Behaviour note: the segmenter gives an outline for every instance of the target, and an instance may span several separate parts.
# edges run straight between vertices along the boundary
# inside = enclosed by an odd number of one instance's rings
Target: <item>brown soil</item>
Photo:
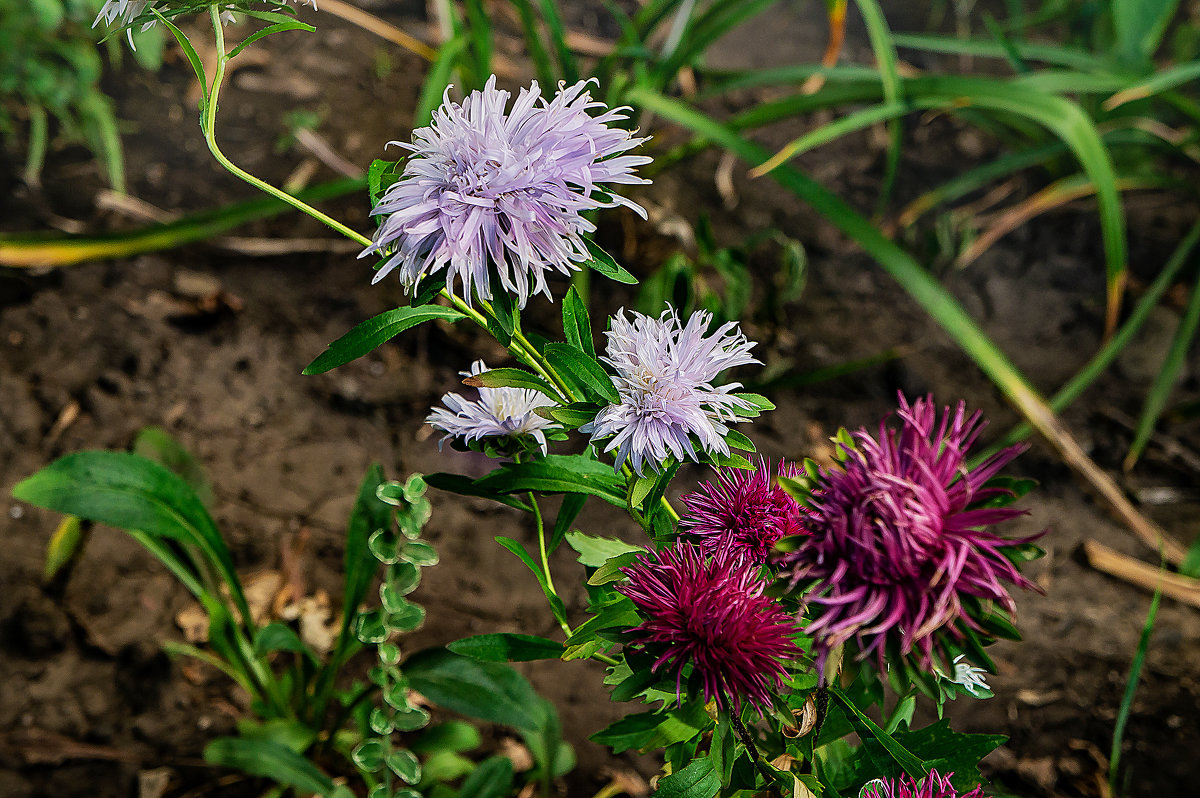
[[[344,523],[362,471],[376,460],[393,476],[442,470],[483,473],[486,462],[437,447],[422,417],[474,356],[499,365],[503,353],[471,330],[425,327],[330,375],[304,378],[299,372],[331,339],[403,298],[392,280],[371,288],[368,267],[347,252],[252,258],[206,244],[120,262],[90,263],[48,274],[0,273],[0,493],[62,454],[88,448],[126,449],[142,426],[161,425],[198,456],[216,488],[215,518],[245,571],[278,567],[282,550],[306,536],[308,583],[336,594]],[[97,529],[68,581],[45,588],[39,578],[54,515],[2,498],[0,586],[0,796],[128,796],[157,768],[168,768],[172,795],[235,790],[199,758],[206,740],[230,730],[245,711],[241,697],[213,675],[167,660],[155,643],[182,637],[173,619],[188,598],[153,559],[119,531]],[[1148,554],[1088,496],[1045,446],[1037,443],[1012,470],[1042,481],[1013,535],[1046,529],[1046,557],[1030,570],[1047,595],[1018,596],[1023,643],[996,646],[995,699],[956,702],[948,712],[962,730],[1007,733],[1011,740],[985,763],[998,786],[1026,795],[1100,795],[1115,716],[1150,597],[1086,567],[1077,551],[1087,537],[1140,557]],[[780,317],[758,312],[744,324],[768,364],[808,371],[904,345],[905,358],[834,381],[774,395],[779,408],[748,430],[768,457],[806,455],[839,425],[871,424],[892,406],[897,389],[983,408],[1000,431],[1016,420],[996,390],[890,279],[781,189],[734,168],[736,206],[724,201],[712,178],[720,159],[711,153],[659,179],[643,197],[664,217],[710,210],[721,244],[738,244],[750,232],[774,227],[805,242],[811,261],[807,292]],[[405,138],[423,67],[419,59],[324,18],[317,36],[281,36],[263,48],[263,62],[237,72],[223,101],[221,139],[234,161],[280,182],[305,156],[272,148],[285,114],[298,108],[321,112],[320,134],[353,163],[368,163],[389,139]],[[1081,366],[1100,343],[1103,278],[1095,220],[1084,209],[1037,221],[1005,239],[969,270],[946,275],[948,285],[1036,386],[1050,393]],[[498,534],[531,540],[522,516],[492,505],[437,493],[429,535],[443,556],[415,597],[429,609],[430,623],[407,643],[410,650],[490,630],[555,635],[555,627],[530,573],[491,540]],[[202,151],[185,65],[177,57],[157,76],[129,70],[109,77],[125,120],[131,194],[168,209],[187,211],[253,195]],[[1199,777],[1200,620],[1196,610],[1165,600],[1126,737],[1129,796],[1187,796]],[[0,162],[0,228],[39,229],[71,216],[98,230],[129,224],[93,208],[99,177],[81,150],[59,153],[40,193],[19,186],[14,164]],[[1130,436],[1113,413],[1137,414],[1152,360],[1170,336],[1175,311],[1165,310],[1155,332],[1064,417],[1099,463],[1116,473]],[[571,794],[592,795],[615,760],[585,738],[622,714],[607,698],[596,667],[545,662],[527,673],[556,705],[580,757]],[[943,120],[912,122],[900,184],[903,200],[980,156],[978,138]],[[1196,469],[1154,445],[1127,484],[1166,499],[1144,510],[1189,543],[1200,511]],[[823,46],[821,27],[781,5],[771,10],[769,48],[747,30],[727,39],[713,58],[730,64],[811,56]],[[818,179],[869,209],[881,169],[880,142],[865,136],[802,161]],[[1164,259],[1189,208],[1131,206],[1132,261],[1151,273]],[[632,270],[645,275],[676,243],[625,218],[634,245],[621,254]],[[247,234],[282,237],[324,235],[315,223],[289,218],[257,226]],[[628,519],[600,507],[580,522],[591,533],[635,535]],[[186,307],[194,284],[219,286],[228,301],[210,313]],[[1200,449],[1200,428],[1193,419],[1163,429],[1184,450]],[[599,284],[592,304],[597,316],[632,300],[619,289]],[[362,199],[354,196],[334,209],[360,230],[368,227]],[[1194,361],[1175,398],[1195,398],[1199,385]],[[530,317],[552,325],[555,309],[538,299]],[[555,558],[564,581],[579,569],[565,550]],[[705,475],[693,468],[676,482],[685,491]],[[780,145],[796,132],[779,128],[762,139]],[[575,612],[583,600],[579,590],[566,598]],[[621,230],[604,231],[620,250]],[[391,68],[373,77],[386,52]]]

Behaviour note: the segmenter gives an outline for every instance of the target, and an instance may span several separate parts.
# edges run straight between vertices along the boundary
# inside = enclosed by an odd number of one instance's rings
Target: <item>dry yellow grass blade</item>
[[[1090,538],[1084,544],[1084,551],[1090,565],[1098,570],[1150,591],[1154,591],[1160,588],[1163,594],[1181,602],[1200,608],[1200,580],[1169,572],[1118,552]]]

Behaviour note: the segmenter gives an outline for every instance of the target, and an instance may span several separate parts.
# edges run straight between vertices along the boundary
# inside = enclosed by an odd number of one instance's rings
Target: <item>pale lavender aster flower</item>
[[[682,693],[684,668],[690,664],[706,699],[738,714],[744,702],[762,710],[770,706],[772,694],[779,688],[786,670],[784,663],[800,654],[793,639],[797,632],[793,619],[776,600],[763,594],[767,583],[758,573],[759,569],[726,547],[709,553],[694,545],[681,544],[654,554],[641,555],[631,566],[621,569],[629,580],[616,588],[632,601],[645,621],[629,631],[635,641],[631,645],[644,648],[657,655],[651,670],[666,669],[676,680],[677,696]]]
[[[544,455],[548,449],[545,431],[559,427],[554,422],[537,415],[536,408],[555,405],[554,401],[538,391],[511,387],[479,387],[479,399],[471,400],[459,394],[447,392],[442,399],[445,408],[435,408],[425,421],[435,428],[447,433],[441,441],[459,436],[468,442],[490,437],[505,438],[528,436],[536,441]],[[488,370],[483,360],[476,360],[468,372],[459,372],[465,377],[476,376]]]
[[[929,396],[910,405],[901,395],[897,431],[881,421],[877,438],[859,429],[839,466],[821,468],[803,520],[807,532],[796,551],[780,558],[781,571],[793,589],[804,594],[812,617],[804,631],[812,637],[821,670],[831,649],[853,640],[861,657],[874,656],[882,671],[892,653],[911,658],[928,673],[938,668],[935,654],[948,661],[947,639],[961,641],[969,629],[987,636],[970,607],[984,601],[1011,615],[1016,606],[1004,583],[1036,590],[1005,552],[1033,538],[1011,541],[986,528],[1025,513],[1010,507],[989,507],[986,502],[1009,491],[984,485],[1025,447],[1017,446],[1002,450],[973,469],[967,467],[968,451],[983,427],[980,413],[968,414],[963,403],[940,414]]]
[[[960,793],[951,782],[952,773],[943,776],[931,768],[929,775],[919,782],[906,774],[894,779],[876,779],[866,784],[859,793],[859,798],[983,798],[983,790],[981,786],[977,786],[969,791]]]
[[[759,362],[748,353],[755,343],[748,340],[733,321],[706,335],[712,316],[704,311],[695,311],[684,326],[671,308],[657,318],[634,312],[629,320],[622,308],[611,320],[605,360],[616,372],[614,379],[621,402],[603,408],[593,421],[579,428],[590,435],[593,442],[612,437],[604,452],[614,451],[617,470],[628,460],[640,475],[647,462],[656,472],[669,457],[700,461],[692,435],[704,452],[728,455],[728,424],[740,421],[737,411],[751,409],[752,404],[730,393],[740,387],[739,382],[716,387],[711,384],[721,372],[735,366]]]
[[[651,158],[622,154],[646,140],[607,125],[625,119],[626,108],[611,109],[594,116],[589,112],[605,105],[591,100],[586,80],[560,89],[551,101],[543,99],[537,82],[520,92],[511,108],[506,110],[510,93],[496,88],[494,75],[481,91],[473,91],[459,104],[450,101],[448,91],[430,126],[413,131],[413,143],[389,142],[412,152],[399,181],[389,187],[371,214],[384,218],[364,256],[378,252],[387,258],[374,277],[376,283],[395,269],[408,292],[425,276],[444,271],[450,291],[461,280],[460,294],[470,303],[473,293],[488,300],[497,289],[512,293],[522,308],[532,293],[550,294],[546,279],[550,272],[569,274],[590,258],[582,235],[596,228],[580,214],[587,210],[623,205],[645,216],[644,208],[600,185],[649,183],[632,172]],[[494,268],[501,285],[492,285],[488,267]]]

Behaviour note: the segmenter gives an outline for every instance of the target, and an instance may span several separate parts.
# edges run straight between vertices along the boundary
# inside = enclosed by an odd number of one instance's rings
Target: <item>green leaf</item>
[[[1129,66],[1143,67],[1158,49],[1164,35],[1179,5],[1179,0],[1112,0],[1112,12],[1119,54]]]
[[[591,258],[584,265],[617,282],[633,285],[638,283],[638,279],[622,267],[606,252],[592,241],[585,239],[585,243]]]
[[[129,531],[139,531],[152,538],[164,538],[195,546],[229,587],[234,601],[243,618],[251,618],[230,553],[203,504],[186,482],[160,465],[132,453],[97,451],[88,451],[67,455],[16,485],[13,490],[14,498],[45,508]]]
[[[928,776],[929,770],[923,762],[868,717],[862,713],[852,700],[840,689],[831,685],[828,691],[846,711],[847,716],[864,742],[875,740],[893,761],[897,763],[911,778],[919,781]]]
[[[196,50],[182,30],[160,13],[153,5],[149,10],[173,35],[184,52],[202,89],[201,109],[206,105],[209,92],[207,77],[202,62]]]
[[[626,577],[620,570],[630,565],[636,560],[640,552],[628,552],[615,556],[607,561],[587,580],[587,584],[596,586],[618,581]]]
[[[550,553],[556,550],[563,540],[586,503],[586,496],[582,494],[565,494],[557,515],[551,539],[548,545],[548,549]]]
[[[474,479],[461,475],[442,472],[425,475],[426,482],[432,487],[465,496],[486,498],[526,512],[531,512],[532,508],[527,504],[516,497],[479,487]]]
[[[378,205],[387,189],[400,179],[397,169],[401,162],[374,159],[370,165],[368,171],[368,190],[372,208]]]
[[[564,650],[563,644],[545,638],[531,635],[508,633],[495,633],[474,636],[454,641],[446,646],[450,651],[482,661],[497,662],[528,661],[560,658]]]
[[[521,543],[504,536],[496,536],[496,541],[520,559],[535,576],[550,606],[555,619],[561,624],[566,624],[566,612],[565,607],[561,599],[551,587],[546,575]]]
[[[367,772],[372,773],[380,771],[384,766],[385,749],[381,740],[369,739],[362,742],[352,750],[351,757],[356,766]]]
[[[265,777],[303,792],[313,793],[323,796],[333,796],[334,783],[311,762],[285,745],[269,740],[224,737],[214,740],[205,747],[204,759],[211,764],[235,769],[251,775]]]
[[[535,390],[557,401],[561,401],[559,394],[551,385],[541,378],[522,370],[514,368],[496,368],[464,379],[463,383],[469,386],[493,388],[510,387]]]
[[[537,697],[529,683],[509,666],[498,663],[482,662],[455,654],[442,647],[417,652],[404,662],[403,671],[410,681],[411,687],[438,705],[463,715],[520,729],[536,728],[536,718],[530,713]]]
[[[540,407],[535,409],[536,413],[541,416],[558,422],[568,429],[575,429],[594,420],[601,407],[597,404],[586,402],[575,402],[559,407]]]
[[[254,643],[254,655],[259,658],[271,652],[282,651],[301,653],[315,663],[319,662],[318,656],[299,638],[296,632],[282,622],[275,621],[260,629]]]
[[[645,553],[645,548],[620,540],[589,535],[575,531],[565,534],[568,545],[580,554],[578,561],[588,567],[599,568],[614,557],[630,552]]]
[[[363,356],[402,332],[427,321],[438,319],[455,322],[466,317],[458,311],[444,306],[425,305],[420,307],[402,307],[387,311],[357,325],[350,331],[330,344],[326,350],[304,369],[303,374],[308,375],[321,374]]]
[[[446,751],[460,753],[478,748],[482,742],[480,733],[474,725],[462,721],[452,720],[431,727],[410,742],[410,749],[419,754],[426,754],[436,751]]]
[[[578,347],[563,343],[550,343],[545,346],[544,355],[557,374],[581,395],[587,399],[615,404],[620,402],[620,395],[611,377],[596,358]]]
[[[463,783],[458,792],[458,798],[501,798],[511,793],[514,773],[512,761],[506,757],[497,755],[482,761]]]
[[[611,467],[583,455],[551,455],[538,460],[522,463],[507,463],[475,482],[477,489],[499,493],[514,493],[532,491],[547,493],[582,493],[596,496],[618,507],[625,507],[624,480]]]
[[[243,40],[229,52],[228,58],[232,59],[250,45],[259,40],[275,33],[292,30],[303,30],[307,32],[314,32],[315,28],[310,25],[294,20],[285,20],[255,31]]]
[[[200,500],[210,509],[213,505],[214,498],[212,486],[199,462],[174,438],[161,428],[150,426],[140,430],[132,446],[132,452],[155,462],[173,472],[191,486]]]
[[[244,739],[267,740],[284,746],[302,755],[318,737],[318,732],[295,719],[275,718],[260,722],[248,718],[240,720],[236,724],[239,736]]]
[[[654,794],[655,798],[712,798],[717,795],[721,787],[720,777],[715,771],[712,761],[708,756],[695,758],[683,769],[661,779]]]
[[[563,299],[563,307],[562,311],[564,336],[567,343],[582,351],[590,357],[595,358],[596,354],[588,309],[582,299],[576,286],[572,285]]]
[[[421,777],[421,766],[419,761],[413,753],[405,748],[388,753],[385,758],[385,763],[392,772],[408,784],[415,784],[419,782]]]
[[[523,731],[522,736],[533,757],[536,766],[529,780],[540,779],[545,783],[565,774],[573,768],[575,763],[574,753],[570,745],[563,740],[561,725],[553,704],[545,698],[539,696],[534,711],[538,718],[538,725],[536,729]]]

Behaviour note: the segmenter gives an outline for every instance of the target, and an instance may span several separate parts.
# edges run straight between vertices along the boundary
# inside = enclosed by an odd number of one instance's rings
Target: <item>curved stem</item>
[[[219,163],[233,174],[264,192],[281,200],[364,246],[369,246],[372,241],[344,224],[282,190],[245,171],[227,158],[216,142],[215,127],[219,95],[225,74],[226,63],[230,60],[225,49],[224,34],[218,7],[214,5],[210,9],[216,42],[217,64],[201,125],[203,134],[210,151]]]

